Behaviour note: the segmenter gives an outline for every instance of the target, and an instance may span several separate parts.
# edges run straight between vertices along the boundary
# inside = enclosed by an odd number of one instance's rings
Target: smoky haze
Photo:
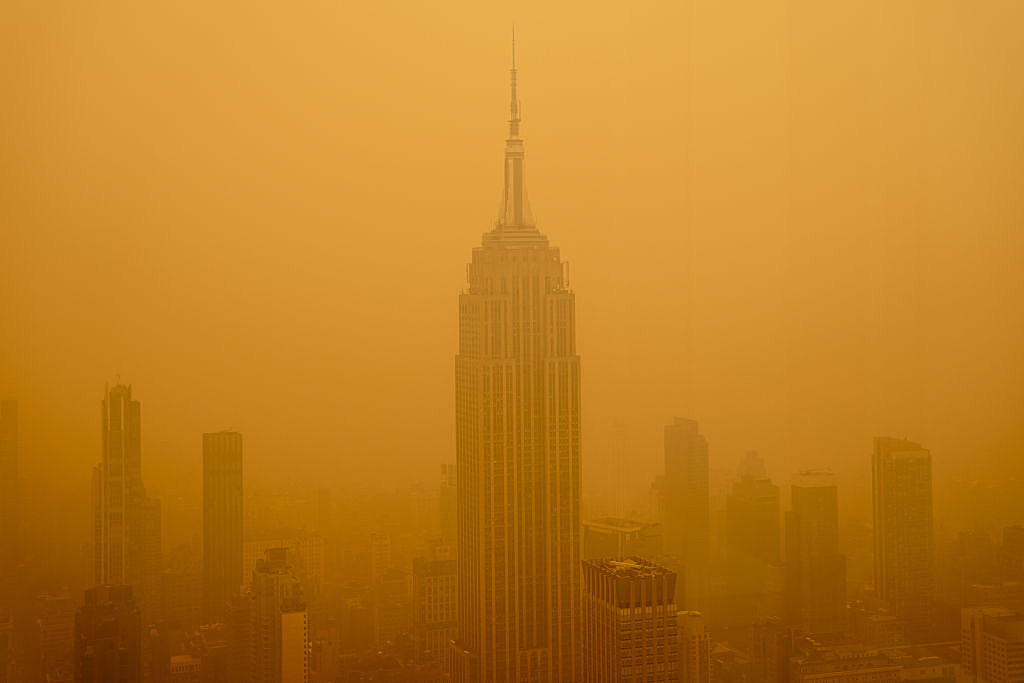
[[[539,225],[570,264],[582,365],[585,496],[605,495],[613,480],[612,448],[620,442],[629,464],[622,478],[630,496],[639,498],[661,466],[662,427],[675,415],[697,419],[710,444],[712,470],[733,470],[745,450],[757,449],[780,482],[799,468],[828,465],[853,482],[868,482],[871,436],[908,436],[932,449],[937,478],[1019,475],[1024,433],[1024,251],[1023,4],[1011,1],[779,2],[518,3],[514,8],[471,2],[385,2],[6,3],[0,11],[3,158],[0,176],[0,394],[19,399],[22,476],[32,490],[84,492],[99,452],[99,409],[105,383],[129,382],[142,406],[145,479],[156,490],[195,491],[199,485],[201,433],[230,428],[246,435],[246,485],[303,484],[388,490],[437,476],[438,464],[454,460],[454,358],[457,348],[457,301],[472,249],[497,215],[507,111],[508,32],[515,21],[530,200]]]

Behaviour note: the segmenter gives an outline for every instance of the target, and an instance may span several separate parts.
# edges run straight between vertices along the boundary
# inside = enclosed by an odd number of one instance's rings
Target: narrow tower
[[[242,435],[236,432],[223,432],[203,434],[203,574],[204,616],[207,623],[220,622],[226,617],[232,595],[243,586],[243,504]]]
[[[580,362],[575,349],[574,300],[559,253],[536,227],[527,201],[513,40],[509,134],[506,140],[502,205],[494,228],[483,235],[482,246],[475,248],[468,269],[468,288],[459,299],[460,339],[456,367],[456,415],[459,621],[452,662],[454,681],[575,681],[581,678],[580,599]]]
[[[876,593],[905,624],[907,639],[912,642],[921,642],[931,637],[934,582],[932,485],[932,460],[930,452],[917,443],[903,439],[876,437],[874,442],[873,465],[874,569]]]

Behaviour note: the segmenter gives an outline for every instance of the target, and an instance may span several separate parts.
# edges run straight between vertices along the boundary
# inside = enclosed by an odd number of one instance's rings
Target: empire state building
[[[456,361],[456,435],[458,491],[458,637],[453,643],[452,671],[455,682],[492,683],[508,681],[568,682],[581,680],[580,597],[580,503],[581,489],[580,360],[576,353],[574,299],[559,252],[536,227],[527,199],[513,46],[510,127],[505,149],[503,198],[497,222],[474,250],[468,269],[468,288],[459,297],[459,351]]]

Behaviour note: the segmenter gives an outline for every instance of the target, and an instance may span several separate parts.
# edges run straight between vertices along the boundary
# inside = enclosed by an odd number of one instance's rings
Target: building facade
[[[448,643],[457,636],[457,563],[451,546],[439,545],[432,548],[427,558],[414,558],[413,569],[413,638],[418,662],[433,662],[440,665],[449,654]]]
[[[961,668],[967,680],[988,683],[1008,683],[1024,681],[1024,616],[1008,609],[995,607],[975,607],[962,609],[961,630]]]
[[[468,287],[459,297],[459,351],[456,361],[456,463],[457,467],[459,626],[453,649],[453,672],[455,681],[574,681],[580,679],[580,497],[581,493],[580,392],[580,360],[576,353],[574,296],[558,251],[536,227],[527,200],[515,67],[513,63],[510,129],[505,149],[503,198],[499,218],[473,253],[468,269]]]
[[[740,562],[754,560],[768,564],[778,562],[780,555],[780,528],[779,487],[775,485],[765,476],[744,474],[735,482],[726,502],[728,551],[730,559]]]
[[[225,618],[232,595],[243,586],[243,504],[242,435],[237,432],[223,432],[203,434],[203,586],[204,618],[206,623],[220,622]]]
[[[934,589],[934,560],[931,453],[919,444],[902,439],[879,437],[874,440],[873,464],[874,576],[876,593],[904,623],[907,639],[913,642],[927,639],[931,633]]]
[[[145,622],[155,614],[158,597],[161,556],[161,514],[159,502],[148,498],[143,484],[141,450],[141,414],[139,401],[133,400],[131,387],[120,383],[107,391],[101,404],[102,424],[102,461],[93,474],[93,556],[94,580],[97,585],[128,585],[133,587],[134,598]]]
[[[683,611],[678,613],[677,618],[679,633],[680,652],[679,681],[683,683],[709,683],[711,679],[711,653],[712,647],[711,638],[705,627],[703,613],[696,611]]]
[[[697,421],[677,417],[664,429],[664,447],[665,471],[660,490],[664,532],[664,549],[666,554],[679,559],[684,570],[685,599],[683,603],[687,608],[702,604],[708,596],[708,581],[707,570],[710,548],[710,486],[708,442],[700,432]]]
[[[114,586],[97,586],[86,591],[84,604],[75,616],[74,666],[74,682],[79,683],[140,683],[142,679],[142,632],[140,612],[133,597],[132,587],[126,585]]]
[[[586,560],[583,564],[583,683],[610,683],[678,681],[680,658],[675,594],[676,574],[650,561],[634,557],[625,559]]]
[[[252,680],[256,683],[307,683],[309,679],[309,636],[308,615],[299,580],[288,562],[288,553],[284,547],[267,550],[265,557],[253,573],[251,590],[252,596]]]
[[[828,470],[802,471],[794,479],[791,489],[791,509],[786,516],[786,573],[785,602],[787,618],[790,623],[809,633],[816,634],[842,633],[846,626],[846,560],[839,552],[838,531],[838,487],[835,476]]]

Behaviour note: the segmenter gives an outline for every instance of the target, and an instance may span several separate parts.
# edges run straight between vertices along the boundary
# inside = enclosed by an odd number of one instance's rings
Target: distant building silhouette
[[[94,509],[93,542],[95,582],[100,585],[131,585],[134,589],[134,598],[145,622],[154,615],[158,596],[160,557],[160,504],[147,497],[142,477],[140,403],[132,398],[131,387],[119,384],[107,391],[102,402],[102,460],[93,477]]]
[[[754,559],[768,564],[778,562],[780,555],[780,527],[779,488],[763,473],[763,466],[758,470],[748,471],[750,461],[745,461],[738,481],[734,483],[726,502],[728,552],[731,559],[745,560]]]
[[[838,488],[835,476],[826,470],[800,472],[794,479],[791,489],[791,510],[786,515],[786,584],[785,595],[787,618],[790,623],[809,633],[816,634],[833,634],[844,632],[846,599],[846,559],[839,551],[838,536]]]
[[[904,623],[906,636],[912,642],[928,639],[932,630],[934,579],[932,484],[932,455],[919,444],[901,439],[879,437],[874,440],[873,467],[874,572],[876,593]]]
[[[242,435],[235,432],[223,432],[203,434],[203,591],[205,623],[221,622],[227,613],[231,598],[243,586],[243,470]]]
[[[682,603],[689,608],[702,603],[708,596],[708,580],[707,571],[710,548],[710,486],[708,442],[700,432],[696,421],[677,417],[664,430],[664,447],[665,469],[664,477],[660,482],[661,507],[663,516],[665,553],[676,558],[681,562],[685,572],[685,599]]]
[[[583,624],[583,683],[655,682],[679,680],[679,640],[675,599],[675,573],[647,560],[634,558],[583,561]]]
[[[459,351],[456,361],[456,454],[458,477],[459,626],[453,661],[455,681],[574,681],[580,679],[580,497],[581,493],[580,362],[575,349],[575,302],[559,252],[536,227],[527,200],[515,67],[513,62],[510,128],[505,151],[503,200],[495,227],[484,235],[468,267],[468,289],[459,296]]]
[[[97,586],[86,591],[84,604],[75,616],[74,673],[75,683],[139,683],[142,679],[142,632],[140,612],[133,597],[132,587],[127,585],[113,586]]]

